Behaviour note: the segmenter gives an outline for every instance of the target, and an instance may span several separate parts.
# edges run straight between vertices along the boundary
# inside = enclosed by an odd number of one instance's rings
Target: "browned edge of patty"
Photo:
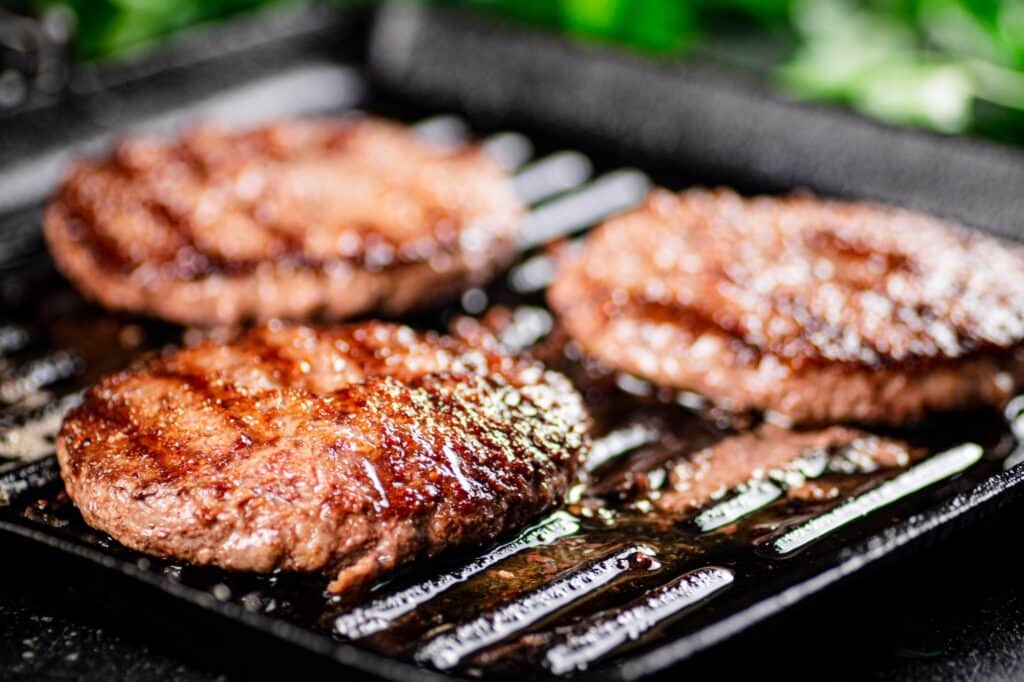
[[[814,498],[823,493],[814,480],[802,476],[794,466],[800,458],[815,452],[832,457],[838,456],[846,458],[848,465],[864,472],[901,468],[924,456],[925,451],[902,442],[851,428],[836,426],[807,431],[794,431],[765,423],[754,430],[728,437],[683,459],[672,467],[669,476],[669,487],[655,499],[654,504],[660,510],[673,513],[692,512],[754,482],[773,477],[784,485],[786,494],[793,499]]]
[[[402,126],[373,119],[345,119],[334,121],[287,121],[234,133],[203,126],[178,139],[130,138],[121,142],[107,158],[80,162],[72,167],[44,214],[44,235],[59,270],[90,298],[109,308],[140,313],[185,323],[230,323],[248,319],[309,318],[339,319],[369,312],[393,315],[449,298],[464,288],[484,283],[513,259],[522,208],[505,173],[475,144],[445,150],[420,140]]]
[[[667,387],[698,392],[730,410],[771,410],[796,423],[862,422],[895,424],[918,420],[929,412],[1003,403],[1024,380],[1024,355],[1020,335],[1024,321],[1024,303],[1013,282],[1024,282],[1024,259],[1019,249],[980,235],[968,234],[929,216],[870,204],[833,202],[804,197],[744,199],[727,190],[692,190],[675,196],[659,189],[638,209],[608,221],[593,232],[581,254],[564,259],[547,297],[564,327],[585,352],[608,365]],[[763,216],[798,223],[785,239],[814,241],[786,246],[785,258],[798,264],[805,251],[833,258],[832,275],[801,274],[808,287],[759,295],[751,282],[760,270],[726,276],[718,267],[773,265],[755,246],[740,254],[754,230],[778,229]],[[922,301],[915,311],[895,300],[878,328],[864,305],[887,296],[863,269],[876,241],[889,261],[903,264],[883,271]],[[826,283],[858,307],[851,309],[864,347],[843,351],[844,326],[817,316]],[[777,317],[782,332],[762,339],[734,319],[731,310],[744,303],[744,290],[764,299],[768,317],[759,320],[767,330]],[[940,264],[930,262],[924,244],[947,247]],[[887,335],[895,333],[908,350],[884,352]],[[912,289],[926,285],[943,291],[941,300],[927,300],[927,292]],[[940,322],[942,306],[948,307],[960,322]],[[957,346],[946,352],[941,341],[952,333]],[[708,246],[709,252],[682,249],[689,242]],[[677,264],[697,260],[693,276]],[[664,243],[675,231],[683,234],[678,245]],[[759,238],[775,249],[777,244],[771,235]],[[850,244],[861,231],[864,243]],[[672,296],[690,301],[684,304],[668,300]],[[902,228],[897,237],[885,233]]]
[[[330,328],[263,326],[228,344],[209,343],[168,353],[105,379],[86,392],[83,404],[67,415],[56,445],[66,489],[87,522],[132,549],[195,563],[249,571],[319,571],[334,575],[331,591],[355,591],[398,566],[454,547],[488,542],[563,502],[586,445],[587,418],[578,395],[565,378],[528,360],[397,325],[366,323]]]

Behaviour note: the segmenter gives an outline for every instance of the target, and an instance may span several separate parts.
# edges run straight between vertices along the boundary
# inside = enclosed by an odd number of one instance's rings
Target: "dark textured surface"
[[[793,679],[820,679],[825,670],[836,680],[950,680],[1011,679],[1024,675],[1024,588],[1019,577],[1024,574],[1024,557],[1005,541],[1016,536],[1017,517],[1024,512],[1024,504],[1016,504],[997,520],[890,570],[869,577],[784,620],[762,628],[685,667],[665,674],[664,680],[714,671],[716,680],[732,674],[782,672]],[[269,678],[278,673],[255,656],[248,660],[218,658],[217,651],[233,651],[216,629],[171,624],[160,602],[148,601],[145,609],[127,609],[125,596],[90,573],[68,576],[68,564],[52,562],[52,554],[14,541],[0,568],[0,680],[170,680],[191,682]],[[158,638],[141,624],[178,628]]]
[[[1006,540],[1014,537],[1024,504],[1017,502],[1002,515],[956,536],[952,541],[850,585],[849,587],[758,631],[750,632],[696,662],[695,670],[786,671],[801,679],[890,680],[959,680],[1018,679],[1024,674],[1024,587],[1019,579],[1024,572],[1024,558]]]
[[[187,663],[157,643],[147,641],[113,614],[97,610],[74,581],[65,581],[34,552],[9,552],[18,544],[5,541],[5,561],[0,573],[0,679],[7,680],[165,680],[177,682],[203,682],[226,678],[218,673]]]

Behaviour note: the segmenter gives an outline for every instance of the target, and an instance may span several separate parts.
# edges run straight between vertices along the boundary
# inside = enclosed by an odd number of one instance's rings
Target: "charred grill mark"
[[[101,398],[91,391],[86,394],[83,404],[69,413],[67,420],[72,426],[65,425],[61,432],[66,447],[87,449],[102,439],[111,438],[115,434],[123,434],[133,444],[124,450],[126,456],[133,458],[147,458],[163,467],[168,480],[174,477],[164,466],[165,459],[163,455],[168,446],[161,444],[151,433],[139,428],[126,404]],[[71,463],[71,472],[77,476],[95,463],[86,458],[80,458]],[[120,472],[114,468],[101,471],[101,479],[106,480],[116,480]]]
[[[777,297],[772,301],[775,308],[801,321],[801,335],[784,343],[774,344],[757,337],[729,318],[704,314],[697,308],[676,303],[669,305],[648,301],[628,301],[621,305],[609,304],[602,307],[602,315],[606,321],[621,317],[634,317],[657,323],[684,325],[694,338],[707,334],[722,337],[747,365],[755,366],[766,356],[774,357],[795,370],[812,367],[842,366],[852,372],[883,368],[906,368],[912,372],[958,366],[962,358],[923,353],[897,359],[890,356],[879,346],[861,339],[861,357],[823,357],[817,347],[808,340],[813,336],[823,336],[837,343],[844,339],[844,330],[810,313],[801,299],[794,297]],[[985,353],[999,361],[1009,361],[1016,352],[1014,348],[1004,348],[958,331],[957,344],[965,355]],[[928,306],[919,306],[912,313],[923,320],[941,320],[941,316]],[[608,295],[608,288],[593,280],[588,280],[588,289],[596,296]]]
[[[243,394],[233,384],[220,380],[212,381],[208,374],[182,369],[173,369],[163,366],[152,370],[152,377],[183,384],[189,392],[197,396],[202,406],[215,413],[238,433],[234,448],[236,452],[249,449],[255,445],[268,445],[278,441],[279,437],[271,423],[272,416],[259,409],[257,401],[272,390]]]
[[[235,277],[250,274],[271,262],[278,268],[300,270],[325,271],[344,266],[351,266],[384,271],[422,262],[425,255],[432,256],[451,255],[456,253],[457,245],[450,241],[435,244],[427,253],[411,253],[406,246],[380,240],[377,235],[369,232],[372,228],[362,226],[361,231],[373,237],[364,237],[364,242],[377,243],[377,251],[385,250],[391,255],[384,264],[370,252],[347,257],[328,259],[310,258],[296,238],[289,236],[278,255],[259,259],[232,259],[220,257],[200,248],[192,241],[178,249],[175,257],[154,263],[147,261],[138,261],[124,254],[114,242],[94,232],[77,240],[86,245],[99,262],[128,275],[143,265],[155,265],[164,277],[172,277],[186,281],[195,281],[214,276]]]
[[[804,239],[810,249],[824,256],[833,256],[835,260],[844,261],[855,267],[847,268],[840,267],[837,274],[847,284],[859,289],[872,289],[878,282],[877,275],[899,270],[912,273],[918,271],[918,267],[913,257],[905,253],[900,253],[890,249],[885,250],[869,244],[865,241],[848,238],[827,227],[809,231]],[[854,276],[861,274],[849,272],[857,266],[870,268],[873,277]]]

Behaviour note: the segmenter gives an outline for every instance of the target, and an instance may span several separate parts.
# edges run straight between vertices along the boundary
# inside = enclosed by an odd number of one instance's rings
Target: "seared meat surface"
[[[475,145],[446,150],[420,140],[400,125],[370,119],[282,122],[239,133],[204,127],[176,140],[137,138],[123,141],[108,158],[78,163],[72,169],[45,214],[45,234],[58,268],[89,297],[108,307],[189,323],[228,323],[251,319],[324,317],[338,319],[370,311],[395,315],[483,282],[511,259],[522,209],[505,174]]]
[[[806,196],[743,198],[728,190],[690,191],[677,195],[658,190],[639,209],[607,221],[590,236],[581,254],[567,257],[549,291],[549,300],[568,332],[588,354],[613,367],[665,386],[697,392],[732,410],[769,410],[802,423],[845,421],[900,423],[916,420],[930,411],[1004,402],[1024,378],[1024,253],[1022,249],[915,212],[869,204],[828,201]]]
[[[99,382],[67,417],[57,442],[58,457],[67,490],[88,522],[134,550],[242,571],[323,571],[335,576],[329,588],[338,593],[356,589],[400,565],[456,546],[487,542],[560,504],[575,474],[584,445],[587,420],[579,397],[565,378],[533,362],[495,350],[392,324],[365,323],[328,329],[274,324],[255,329],[229,344],[208,343],[169,353]]]
[[[681,512],[695,510],[723,497],[729,492],[754,482],[771,478],[783,485],[790,497],[812,496],[815,491],[804,472],[810,466],[824,473],[834,469],[844,473],[870,472],[879,469],[904,467],[925,453],[901,442],[850,428],[835,426],[820,430],[794,431],[765,423],[751,431],[728,437],[681,460],[670,470],[667,490],[654,503],[662,511]],[[807,463],[810,457],[820,458],[826,461]],[[831,466],[827,459],[836,460]]]

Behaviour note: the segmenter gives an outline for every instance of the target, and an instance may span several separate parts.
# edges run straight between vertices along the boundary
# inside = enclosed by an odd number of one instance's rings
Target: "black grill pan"
[[[515,312],[506,341],[525,346],[551,326],[541,298],[550,264],[543,245],[579,233],[604,216],[635,204],[653,182],[670,186],[728,181],[751,191],[808,186],[826,193],[879,198],[927,208],[980,226],[1013,214],[1016,199],[989,187],[990,214],[978,200],[955,206],[937,175],[924,185],[916,174],[940,158],[980,174],[997,167],[1010,172],[1016,151],[876,126],[851,116],[779,102],[753,88],[589,50],[449,11],[397,5],[383,10],[373,34],[370,69],[358,58],[364,15],[321,12],[308,32],[287,21],[285,34],[262,45],[207,52],[201,64],[150,66],[74,97],[49,118],[11,119],[0,133],[0,174],[35,168],[12,192],[0,193],[0,303],[0,530],[24,543],[94,568],[117,592],[150,594],[154,605],[178,603],[174,618],[220,622],[253,646],[281,642],[287,668],[338,666],[384,679],[523,678],[639,679],[662,672],[851,576],[943,538],[1007,504],[1023,490],[1016,439],[1019,400],[1005,414],[958,414],[907,435],[934,454],[902,474],[858,478],[840,501],[798,509],[782,501],[742,509],[737,521],[712,530],[624,511],[614,525],[573,506],[492,547],[426,562],[400,574],[358,604],[333,600],[319,577],[233,574],[138,555],[85,526],[64,495],[50,450],[58,417],[97,376],[121,366],[140,351],[182,341],[183,329],[109,314],[86,305],[54,272],[38,236],[39,208],[69,150],[88,150],[129,129],[166,130],[200,116],[244,124],[270,116],[370,111],[416,123],[421,134],[441,139],[478,136],[516,172],[516,186],[531,205],[521,262],[492,287],[410,321],[443,329],[455,315],[476,313],[489,301]],[[622,376],[610,417],[601,421],[601,456],[613,465],[657,448],[666,432],[696,438],[710,427],[691,409],[626,395],[650,389]],[[864,173],[845,174],[826,161],[833,136],[862,143],[849,154]],[[217,88],[188,87],[171,97],[166,84],[198,79],[219,84]],[[807,137],[781,130],[783,114],[807,123]],[[55,143],[40,119],[67,122]],[[992,229],[1013,234],[1019,226],[1006,220]]]

